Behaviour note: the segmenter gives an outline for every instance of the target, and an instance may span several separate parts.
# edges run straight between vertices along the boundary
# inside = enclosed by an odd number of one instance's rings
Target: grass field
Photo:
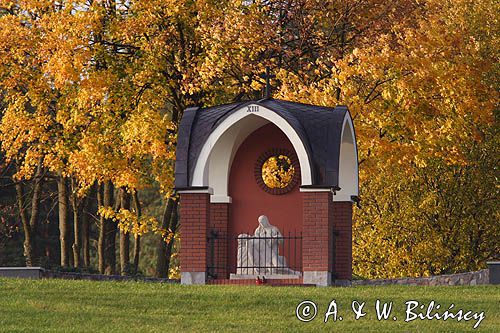
[[[222,331],[245,332],[311,332],[318,331],[343,332],[500,332],[500,286],[454,287],[421,287],[399,286],[339,288],[325,288],[234,286],[188,286],[134,282],[99,282],[85,281],[0,279],[0,332],[205,332]],[[433,300],[442,306],[436,313],[443,313],[454,302],[454,313],[460,309],[477,313],[484,311],[484,319],[474,331],[473,326],[479,320],[414,320],[406,323],[406,301],[413,300],[423,303],[425,308]],[[296,306],[304,300],[315,301],[318,309],[317,315],[311,322],[300,322],[296,316]],[[393,311],[388,320],[377,320],[375,306],[377,298],[384,302],[393,302]],[[354,300],[366,302],[363,311],[366,315],[355,321],[351,305]],[[333,299],[337,305],[337,321],[333,321],[333,315],[324,323],[325,312]],[[308,312],[299,311],[302,315]]]

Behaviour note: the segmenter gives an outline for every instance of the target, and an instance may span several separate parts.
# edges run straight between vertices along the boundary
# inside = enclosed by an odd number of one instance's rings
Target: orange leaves
[[[34,160],[43,156],[44,164],[50,170],[76,178],[81,189],[87,189],[96,181],[112,180],[118,186],[138,188],[160,179],[165,182],[165,186],[171,186],[172,168],[165,167],[166,162],[173,159],[173,138],[167,136],[168,120],[159,113],[166,103],[161,99],[164,92],[151,93],[142,89],[151,85],[152,73],[158,72],[158,68],[149,68],[138,82],[133,79],[141,76],[134,58],[130,64],[121,54],[128,45],[120,46],[121,30],[117,29],[121,24],[122,18],[110,15],[101,2],[95,2],[90,8],[83,4],[69,4],[63,7],[26,1],[19,4],[19,10],[14,14],[0,18],[0,26],[7,28],[0,32],[0,88],[7,93],[4,97],[8,104],[8,110],[2,118],[2,148],[19,161],[24,175],[28,177]],[[159,51],[166,43],[156,45]],[[135,36],[144,33],[137,30]],[[11,58],[15,51],[16,59]],[[141,98],[150,100],[144,103]]]
[[[334,105],[340,103],[348,104],[356,119],[362,155],[369,149],[373,152],[374,144],[378,147],[377,158],[391,158],[393,149],[401,149],[409,154],[407,161],[417,155],[418,165],[423,165],[426,156],[439,157],[451,163],[465,164],[462,153],[455,143],[477,137],[473,124],[491,125],[498,92],[484,81],[485,76],[494,71],[495,55],[486,52],[485,48],[498,47],[498,42],[479,44],[477,38],[469,36],[478,28],[488,26],[491,22],[475,22],[473,18],[467,22],[458,13],[467,13],[470,3],[464,2],[459,4],[448,2],[437,5],[432,2],[421,12],[395,23],[391,34],[384,34],[371,41],[369,45],[354,48],[352,52],[337,60],[322,59],[323,62],[332,61],[332,76],[311,84],[300,77],[280,72],[279,77],[283,83],[279,96],[319,104]],[[486,10],[491,3],[486,0],[472,10],[479,16],[491,17],[489,13],[482,13],[480,9]],[[375,135],[363,136],[365,126],[384,134],[384,138]],[[482,40],[492,37],[480,36]]]
[[[30,177],[40,157],[46,169],[76,178],[82,193],[94,183],[110,180],[116,185],[134,189],[157,183],[164,195],[172,191],[177,126],[185,107],[196,104],[205,106],[229,101],[260,98],[265,83],[261,76],[269,65],[275,75],[273,97],[328,106],[347,104],[355,122],[359,145],[361,186],[364,211],[357,215],[357,255],[363,263],[374,261],[363,273],[371,275],[397,274],[402,262],[407,266],[401,272],[412,274],[440,271],[447,266],[438,258],[450,254],[441,246],[447,242],[428,226],[437,221],[436,212],[445,213],[436,197],[443,189],[436,179],[444,176],[451,197],[460,197],[460,192],[451,186],[460,179],[453,173],[456,169],[477,167],[475,158],[485,162],[491,147],[491,129],[495,124],[494,111],[498,102],[498,3],[491,0],[430,0],[419,2],[403,0],[329,1],[245,1],[173,0],[131,1],[124,5],[111,6],[109,1],[64,2],[25,0],[16,2],[13,13],[0,16],[0,93],[4,108],[0,128],[1,148],[8,158],[17,162],[20,168],[19,178]],[[112,215],[123,222],[122,229],[141,233],[146,222],[135,221],[126,211]],[[439,262],[433,268],[407,264],[414,259],[422,261],[425,256]],[[470,186],[481,188],[481,183],[474,179]],[[281,170],[279,178],[287,178],[286,170]],[[431,237],[428,247],[420,242]],[[421,195],[421,188],[433,189]],[[472,147],[480,152],[470,154]]]
[[[359,146],[361,193],[363,208],[356,217],[358,242],[355,248],[360,273],[369,276],[394,276],[398,274],[414,275],[436,273],[451,267],[439,257],[449,255],[443,235],[451,236],[444,231],[440,233],[430,227],[439,218],[441,228],[448,223],[442,216],[458,218],[454,213],[456,208],[470,203],[462,204],[452,198],[462,195],[455,192],[468,190],[453,188],[453,184],[476,173],[479,165],[489,163],[485,155],[470,154],[471,147],[481,147],[494,139],[487,135],[495,126],[494,113],[499,99],[498,87],[498,38],[491,28],[498,27],[498,21],[493,12],[499,6],[490,0],[470,1],[437,1],[429,0],[407,15],[394,14],[390,29],[383,29],[384,23],[375,25],[384,33],[376,35],[369,32],[361,38],[353,40],[349,50],[340,57],[321,57],[315,60],[330,70],[328,75],[311,82],[312,75],[306,71],[298,74],[282,70],[277,75],[282,84],[276,97],[323,105],[347,104],[354,118]],[[447,188],[450,198],[433,196],[419,191],[436,188]],[[359,12],[361,19],[377,12],[366,3],[368,12]],[[411,6],[410,2],[400,1],[392,6]],[[492,222],[485,214],[482,222],[476,221],[471,224]],[[443,212],[443,201],[451,211]],[[435,262],[426,267],[422,261]],[[489,178],[484,174],[475,179]],[[464,252],[467,245],[460,243]],[[421,261],[414,265],[410,261]]]
[[[32,113],[28,112],[26,108],[30,101],[24,96],[18,96],[4,111],[0,124],[0,137],[1,147],[8,161],[19,161],[20,170],[16,176],[19,179],[25,178],[29,179],[34,172],[38,163],[39,159],[43,157],[50,148],[50,134],[49,129],[52,124],[49,116],[35,109],[31,109]]]

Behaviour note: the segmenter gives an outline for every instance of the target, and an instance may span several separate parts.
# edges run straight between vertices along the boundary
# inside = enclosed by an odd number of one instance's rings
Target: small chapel
[[[349,285],[352,278],[352,205],[358,202],[358,161],[355,131],[348,108],[344,106],[330,107],[317,106],[270,98],[260,100],[240,102],[206,108],[186,108],[179,127],[175,171],[175,188],[180,196],[180,220],[181,230],[180,259],[182,284],[253,284],[257,281],[273,284],[302,284],[322,286]]]

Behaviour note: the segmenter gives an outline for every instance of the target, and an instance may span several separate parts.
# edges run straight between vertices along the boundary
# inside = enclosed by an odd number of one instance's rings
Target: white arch
[[[286,120],[276,113],[267,108],[255,104],[251,104],[234,112],[229,116],[212,132],[203,146],[196,162],[192,180],[190,186],[207,186],[213,188],[213,194],[211,197],[211,202],[231,202],[228,193],[228,181],[230,169],[236,151],[249,134],[266,124],[270,122],[277,126],[287,137],[293,145],[299,161],[301,172],[301,185],[312,185],[312,178],[311,167],[306,149],[300,138],[293,128]]]
[[[334,201],[350,201],[352,196],[359,196],[358,161],[357,147],[352,119],[348,111],[344,118],[342,129],[339,162],[339,186],[341,190],[333,197]]]

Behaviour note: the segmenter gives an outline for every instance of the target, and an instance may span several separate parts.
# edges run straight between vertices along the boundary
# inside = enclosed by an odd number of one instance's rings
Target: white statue
[[[279,247],[283,242],[283,237],[278,228],[270,224],[267,216],[263,215],[258,218],[259,225],[256,229],[253,236],[246,234],[239,234],[238,239],[237,268],[237,274],[255,275],[262,274],[274,275],[279,274],[289,274],[298,275],[301,273],[291,270],[288,266],[285,257],[279,255]]]

